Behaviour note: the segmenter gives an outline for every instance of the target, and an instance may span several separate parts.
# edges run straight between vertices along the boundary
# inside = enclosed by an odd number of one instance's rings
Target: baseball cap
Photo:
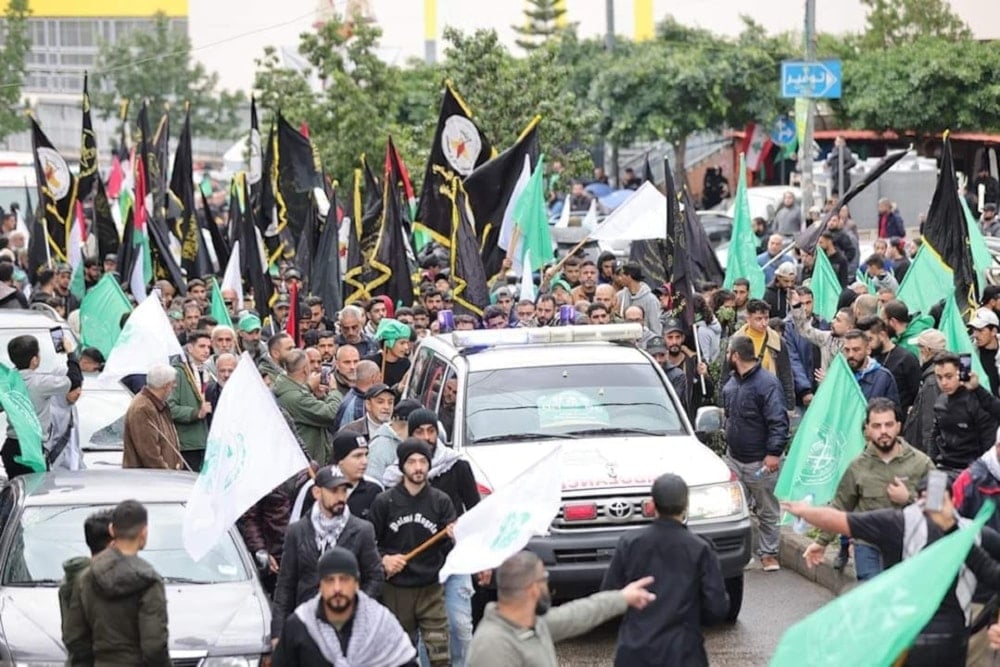
[[[939,352],[946,349],[947,343],[945,336],[941,331],[934,329],[926,329],[917,336],[909,340],[909,343],[928,348],[930,351]]]
[[[290,308],[290,302],[288,296],[282,293],[277,299],[274,305],[275,308],[279,307],[283,307]]]
[[[400,421],[407,421],[410,414],[416,410],[424,407],[415,399],[408,398],[401,401],[396,404],[393,411],[393,419]]]
[[[671,332],[675,332],[685,333],[685,328],[679,319],[675,318],[670,318],[664,321],[662,331],[664,335]]]
[[[668,349],[663,340],[659,337],[656,337],[647,342],[646,346],[646,350],[650,355],[659,354],[664,354],[668,353]]]
[[[392,393],[391,387],[384,383],[379,383],[368,389],[364,394],[364,399],[368,400],[384,393]]]
[[[552,281],[552,288],[553,292],[557,287],[562,287],[565,291],[570,292],[571,290],[570,284],[565,280],[561,278]]]
[[[294,268],[290,268],[285,272],[284,277],[286,279],[294,278],[297,279],[301,279],[301,274],[299,270]]]
[[[784,262],[777,267],[775,271],[775,276],[790,277],[794,278],[797,273],[796,268],[792,262]]]
[[[342,486],[351,486],[346,477],[335,466],[327,466],[322,468],[317,472],[314,480],[315,486],[319,488],[332,489]]]
[[[249,333],[261,329],[261,322],[258,316],[251,314],[247,314],[240,319],[238,327],[241,332]]]
[[[978,309],[968,323],[968,327],[975,329],[982,329],[989,326],[996,328],[1000,328],[1000,320],[995,313],[991,309],[983,307]]]

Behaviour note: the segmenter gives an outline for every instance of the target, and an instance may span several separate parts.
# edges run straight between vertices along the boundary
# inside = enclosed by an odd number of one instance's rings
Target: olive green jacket
[[[274,378],[273,391],[279,405],[291,418],[298,434],[304,445],[306,455],[321,465],[331,464],[332,446],[331,432],[336,430],[336,415],[343,396],[337,391],[331,390],[324,399],[317,398],[307,385],[299,383],[285,375],[279,375]]]
[[[176,429],[181,450],[202,450],[206,448],[209,426],[209,420],[208,416],[198,419],[198,413],[205,398],[192,382],[185,363],[177,362],[173,364],[177,374],[177,381],[173,391],[167,401]]]

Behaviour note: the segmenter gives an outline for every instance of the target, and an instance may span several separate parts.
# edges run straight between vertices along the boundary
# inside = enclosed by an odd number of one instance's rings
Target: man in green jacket
[[[85,626],[79,613],[81,606],[75,605],[76,615],[70,612],[74,598],[78,598],[80,575],[91,563],[93,558],[106,549],[111,541],[110,528],[112,509],[106,509],[94,513],[87,517],[84,524],[85,541],[91,553],[90,557],[81,556],[68,559],[63,565],[65,576],[58,593],[62,623],[62,639],[67,651],[67,666],[92,665],[94,660],[92,646],[89,640],[89,633],[81,633]]]
[[[113,545],[94,557],[90,566],[79,576],[79,595],[71,599],[70,616],[79,619],[80,626],[72,629],[81,642],[88,642],[92,647],[94,664],[103,667],[169,667],[167,602],[163,580],[149,563],[136,554],[146,546],[148,534],[148,516],[145,507],[135,500],[127,500],[118,504],[112,512],[110,533],[114,541]]]
[[[885,398],[874,398],[869,402],[865,426],[866,446],[862,453],[850,463],[839,483],[832,507],[848,512],[866,512],[878,509],[901,508],[916,500],[916,486],[935,466],[928,456],[911,446],[899,436],[901,428],[895,403]],[[882,571],[882,556],[877,547],[856,540],[854,545],[856,574],[859,581],[870,579]],[[822,561],[826,548],[836,537],[833,533],[822,533],[805,551],[804,558],[814,564]],[[846,563],[846,543],[842,543],[841,561]]]
[[[301,350],[295,349],[285,354],[281,361],[286,373],[273,377],[273,391],[279,405],[291,418],[304,445],[306,456],[323,466],[331,464],[332,447],[331,432],[336,430],[336,413],[342,399],[341,394],[334,389],[328,389],[320,384],[320,374],[309,372],[308,356]]]
[[[184,349],[184,357],[173,364],[177,374],[177,381],[168,401],[171,415],[175,424],[182,456],[190,469],[199,473],[204,459],[212,407],[205,394],[209,382],[214,379],[206,365],[212,354],[210,335],[204,331],[196,331],[188,336],[188,341]]]
[[[887,327],[893,334],[892,341],[897,345],[909,351],[915,355],[919,354],[915,338],[925,330],[934,328],[934,319],[929,315],[925,315],[918,312],[910,313],[908,307],[904,302],[897,300],[891,300],[883,306],[882,315]]]

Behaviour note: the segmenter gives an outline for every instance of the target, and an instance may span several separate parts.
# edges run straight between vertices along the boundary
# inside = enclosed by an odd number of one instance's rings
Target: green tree
[[[859,58],[845,62],[843,108],[847,124],[874,130],[914,131],[920,133],[940,132],[945,129],[960,130],[1000,130],[1000,105],[983,101],[1000,99],[1000,53],[991,44],[974,42],[955,42],[944,38],[926,37],[885,50],[876,58]]]
[[[971,33],[968,27],[960,17],[954,13],[946,0],[861,0],[868,7],[867,27],[862,39],[864,47],[872,49],[886,48],[900,45],[922,37],[939,37],[954,41],[971,38]]]
[[[224,139],[233,138],[245,121],[239,114],[239,109],[245,98],[242,92],[218,91],[218,74],[207,72],[203,65],[192,61],[190,40],[186,34],[171,28],[170,21],[163,13],[157,13],[151,30],[135,30],[113,43],[101,44],[98,59],[106,73],[94,72],[91,93],[95,109],[104,119],[116,116],[120,98],[127,98],[136,102],[146,98],[152,109],[157,110],[169,105],[180,111],[185,102],[190,102],[192,130],[195,135]]]
[[[25,120],[21,103],[21,89],[24,79],[26,55],[31,46],[27,21],[30,12],[27,0],[9,0],[0,29],[0,92],[0,139],[25,127]]]
[[[560,30],[559,22],[566,15],[565,0],[529,0],[528,6],[524,9],[525,21],[523,25],[515,25],[511,26],[516,33],[523,36],[519,39],[515,40],[517,45],[529,52],[537,48],[543,43],[554,37]]]

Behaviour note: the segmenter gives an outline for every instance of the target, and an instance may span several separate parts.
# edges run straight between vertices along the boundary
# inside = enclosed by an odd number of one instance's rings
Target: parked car
[[[688,527],[709,540],[717,551],[731,601],[729,620],[735,620],[742,607],[743,569],[750,557],[751,526],[743,490],[721,458],[700,442],[661,368],[635,344],[642,332],[637,324],[457,332],[424,338],[415,352],[406,395],[442,415],[445,383],[455,379],[454,423],[446,439],[472,465],[481,493],[488,494],[517,475],[546,443],[561,442],[562,506],[547,536],[534,538],[527,546],[546,563],[554,595],[565,599],[597,590],[621,535],[654,521],[649,488],[657,476],[668,471],[681,475],[691,488]]]
[[[256,566],[235,526],[201,561],[194,562],[184,549],[181,535],[186,503],[197,476],[182,471],[105,470],[96,472],[52,472],[20,476],[0,489],[0,665],[62,665],[66,657],[61,635],[58,587],[63,576],[62,563],[72,557],[90,555],[84,541],[83,522],[90,513],[113,506],[122,499],[134,498],[145,504],[149,514],[149,540],[141,554],[164,579],[167,594],[171,656],[176,667],[257,667],[269,654],[270,606],[258,579]]]

